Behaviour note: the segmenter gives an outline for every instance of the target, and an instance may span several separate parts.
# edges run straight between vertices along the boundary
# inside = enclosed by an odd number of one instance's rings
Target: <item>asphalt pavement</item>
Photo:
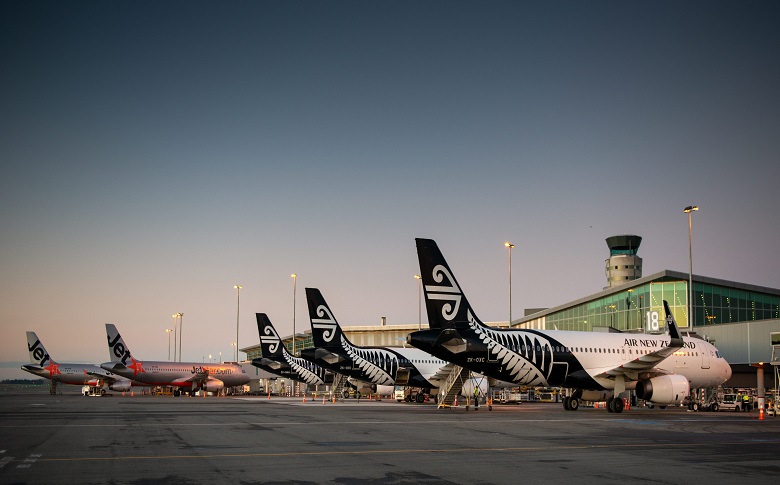
[[[780,475],[780,418],[758,419],[758,413],[691,412],[681,408],[659,409],[634,408],[616,416],[603,409],[583,408],[574,412],[564,411],[561,404],[495,405],[490,412],[484,405],[476,412],[463,406],[438,411],[435,405],[360,400],[331,403],[309,397],[305,403],[300,398],[135,396],[85,397],[74,391],[52,396],[42,390],[16,392],[0,390],[0,483],[97,483],[136,484],[140,483],[389,484],[588,483],[744,483],[759,480],[770,483]]]

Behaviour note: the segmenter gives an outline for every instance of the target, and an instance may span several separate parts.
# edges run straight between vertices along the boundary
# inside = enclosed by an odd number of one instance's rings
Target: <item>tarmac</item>
[[[633,408],[618,415],[591,408],[565,412],[561,404],[529,403],[465,409],[464,405],[440,410],[430,403],[416,404],[366,400],[322,403],[322,399],[236,396],[224,397],[121,396],[84,397],[74,388],[52,397],[46,389],[0,390],[0,483],[135,484],[162,483],[327,484],[389,484],[596,483],[656,483],[673,484],[775,481],[780,474],[780,418],[768,417],[760,421],[757,413],[691,412],[683,408],[655,409]]]

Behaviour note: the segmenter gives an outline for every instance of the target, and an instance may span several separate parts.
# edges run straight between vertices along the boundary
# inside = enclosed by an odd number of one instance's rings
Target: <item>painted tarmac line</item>
[[[604,450],[633,448],[640,449],[690,447],[690,443],[647,443],[643,444],[629,443],[577,445],[562,446],[555,444],[548,446],[502,447],[475,447],[444,449],[417,448],[411,449],[332,451],[314,451],[246,453],[198,455],[142,455],[111,457],[59,457],[41,458],[39,462],[87,462],[143,460],[196,460],[226,458],[267,458],[313,456],[328,456],[414,454],[422,453],[441,454],[455,454],[481,452],[493,453],[500,452],[514,453],[519,452],[531,452],[570,451],[600,449]],[[737,441],[717,442],[709,443],[714,446],[764,446],[768,444],[780,444],[780,439],[758,443],[753,441]]]

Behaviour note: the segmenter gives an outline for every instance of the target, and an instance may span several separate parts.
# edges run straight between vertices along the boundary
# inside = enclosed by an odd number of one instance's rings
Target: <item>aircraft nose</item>
[[[729,378],[730,379],[732,375],[732,370],[729,364],[724,359],[725,371],[725,379],[727,382]]]

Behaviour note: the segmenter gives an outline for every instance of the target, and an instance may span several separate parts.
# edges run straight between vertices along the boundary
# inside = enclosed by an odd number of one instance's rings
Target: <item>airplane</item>
[[[111,362],[101,364],[101,368],[142,383],[148,386],[175,386],[174,396],[178,396],[183,392],[189,392],[191,396],[199,389],[217,393],[228,387],[243,385],[249,382],[249,377],[240,365],[235,363],[208,364],[181,362],[151,361],[140,361],[135,359],[114,325],[107,323],[106,328],[109,351]]]
[[[575,411],[581,401],[606,401],[608,412],[623,412],[623,400],[617,397],[626,390],[635,390],[637,397],[662,407],[682,402],[692,389],[719,386],[731,377],[731,368],[712,344],[700,339],[682,337],[666,300],[664,305],[669,336],[571,331],[491,328],[483,324],[474,312],[435,241],[418,238],[416,243],[430,329],[409,333],[407,342],[436,356],[492,378],[529,386],[564,387],[566,394],[563,403],[564,409]]]
[[[290,379],[312,385],[333,384],[333,373],[305,359],[291,355],[282,344],[281,340],[267,315],[263,313],[256,313],[256,317],[261,341],[262,357],[253,359],[250,364],[269,372]]]
[[[452,365],[416,348],[360,347],[352,344],[344,334],[320,291],[314,288],[305,288],[314,344],[314,348],[303,349],[301,353],[302,357],[334,372],[348,376],[350,383],[364,382],[377,387],[380,393],[390,393],[396,384],[419,388],[428,391],[438,388],[443,380],[449,375]],[[424,401],[424,393],[418,393],[415,398],[419,403]]]
[[[21,369],[33,374],[59,383],[95,387],[101,387],[101,394],[106,394],[102,386],[107,385],[110,390],[121,392],[130,391],[132,385],[142,385],[131,380],[107,371],[96,365],[72,363],[59,363],[52,359],[35,332],[26,331],[30,364],[22,365]]]

